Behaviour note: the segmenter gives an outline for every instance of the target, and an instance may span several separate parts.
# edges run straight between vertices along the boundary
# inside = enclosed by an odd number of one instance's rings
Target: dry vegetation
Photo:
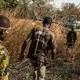
[[[55,34],[58,45],[57,54],[56,53],[54,61],[51,62],[53,67],[52,68],[48,66],[47,67],[48,70],[47,75],[48,76],[51,78],[52,76],[52,79],[45,79],[48,80],[80,80],[80,48],[79,50],[80,46],[79,39],[80,36],[78,36],[78,39],[76,43],[74,48],[69,49],[67,53],[66,51],[67,47],[65,43],[66,43],[65,36],[65,35],[67,32],[65,28],[61,25],[57,24],[53,24],[51,29]],[[17,57],[20,53],[22,44],[23,44],[23,42],[27,36],[30,32],[32,28],[36,26],[37,27],[42,25],[40,21],[35,21],[27,19],[23,19],[15,18],[14,15],[16,14],[12,14],[12,16],[9,12],[7,13],[3,13],[5,12],[1,13],[2,14],[8,17],[9,17],[9,18],[11,22],[11,26],[12,28],[9,34],[7,34],[9,35],[5,37],[8,38],[3,42],[1,43],[8,49],[10,56],[11,54],[10,66],[9,70],[11,72],[10,76],[10,80],[25,80],[24,76],[25,76],[26,71],[31,71],[29,70],[28,70],[26,66],[30,66],[28,62],[24,62],[27,63],[20,66],[17,67],[17,69],[15,65],[21,63],[16,59]],[[26,50],[27,53],[28,51],[29,45]],[[11,68],[13,71],[10,70]]]

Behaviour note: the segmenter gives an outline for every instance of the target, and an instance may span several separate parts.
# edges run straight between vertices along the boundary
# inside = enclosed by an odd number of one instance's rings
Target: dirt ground
[[[46,79],[44,80],[80,80],[80,57],[78,56],[75,62],[71,62],[71,59],[65,56],[59,56],[61,55],[57,56],[57,54],[54,59],[55,60],[51,60],[50,58],[50,54],[49,57],[49,61],[46,67]],[[8,68],[8,72],[10,73],[9,78],[9,80],[26,80],[26,76],[27,78],[29,75],[30,79],[29,77],[28,80],[32,80],[32,75],[31,77],[32,73],[33,67],[31,64],[29,59],[26,59],[21,62],[22,61],[19,61],[18,57],[11,57],[10,60],[10,64]]]

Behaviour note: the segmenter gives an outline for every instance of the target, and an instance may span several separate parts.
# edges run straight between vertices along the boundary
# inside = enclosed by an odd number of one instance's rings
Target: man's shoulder
[[[51,30],[47,33],[52,37],[54,37],[54,32],[51,31]]]
[[[42,31],[42,27],[36,27],[32,29],[35,31]]]

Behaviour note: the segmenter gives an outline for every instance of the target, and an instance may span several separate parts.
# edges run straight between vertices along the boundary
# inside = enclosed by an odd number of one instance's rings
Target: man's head
[[[45,17],[43,21],[43,25],[46,29],[46,27],[49,28],[50,28],[50,27],[52,23],[52,18],[50,17]]]
[[[4,37],[3,37],[5,33],[8,33],[8,29],[10,29],[10,20],[6,17],[2,15],[0,15],[0,40],[4,40]]]

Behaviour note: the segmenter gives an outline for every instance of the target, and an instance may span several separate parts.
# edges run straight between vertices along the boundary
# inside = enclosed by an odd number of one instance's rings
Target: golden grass
[[[11,12],[5,12],[7,13],[3,12],[1,13],[0,14],[1,14],[9,18],[11,22],[11,26],[12,28],[10,32],[6,38],[7,38],[6,41],[3,42],[3,46],[4,44],[9,51],[10,55],[16,55],[20,54],[21,50],[21,47],[25,39],[30,32],[32,28],[40,26],[42,26],[42,22],[38,21],[36,21],[29,19],[21,19],[13,17],[15,16],[15,13],[11,14]],[[62,55],[66,55],[66,47],[65,42],[66,44],[66,38],[65,40],[66,34],[67,32],[65,28],[58,24],[53,23],[51,29],[54,33],[59,47],[58,48],[58,53]],[[75,51],[73,55],[75,56],[80,54],[79,52],[80,52],[79,46],[80,48],[79,44],[80,46],[79,41],[80,41],[78,38],[76,45]],[[29,47],[28,45],[27,49],[27,51]]]
[[[8,12],[8,13],[3,12],[0,14],[4,15],[9,18],[11,22],[11,26],[12,28],[8,35],[6,36],[6,40],[3,42],[2,43],[8,50],[10,55],[14,56],[18,56],[19,55],[21,51],[21,47],[25,39],[30,32],[32,28],[40,26],[42,26],[42,23],[39,21],[35,21],[28,19],[23,19],[15,18],[14,15],[16,14],[12,14]],[[59,61],[60,63],[58,63],[58,61],[55,63],[59,65],[61,63],[63,64],[66,60],[66,59],[69,60],[71,58],[74,63],[73,67],[73,71],[72,69],[70,69],[71,73],[70,74],[67,70],[67,73],[62,73],[64,72],[71,67],[72,67],[70,64],[70,67],[68,63],[66,66],[66,70],[65,68],[61,74],[61,75],[65,77],[67,76],[70,77],[67,75],[72,75],[72,71],[77,74],[78,73],[80,73],[80,37],[79,39],[80,35],[79,37],[80,34],[78,34],[78,38],[74,48],[70,50],[70,53],[67,53],[66,50],[67,49],[66,42],[66,36],[67,32],[65,28],[61,25],[57,24],[52,24],[51,30],[54,32],[58,45],[57,54],[55,55],[57,60],[59,57],[60,59],[61,57],[62,61],[63,62]],[[25,52],[28,53],[29,45],[28,45]],[[61,66],[56,67],[58,68]],[[54,60],[56,61],[55,58]],[[68,68],[67,66],[68,64]],[[75,80],[77,80],[76,78]]]

